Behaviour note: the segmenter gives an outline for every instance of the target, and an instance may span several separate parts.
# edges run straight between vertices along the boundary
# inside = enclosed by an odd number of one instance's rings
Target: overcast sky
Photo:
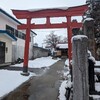
[[[69,7],[81,5],[85,4],[86,0],[0,0],[0,7],[6,11],[7,12],[14,17],[15,17],[12,13],[11,9],[22,9],[20,10],[24,9],[22,10],[31,9],[50,8]],[[44,36],[48,34],[52,31],[50,30],[32,30],[34,31],[38,34],[37,35],[35,39],[35,43],[36,42],[40,45],[38,46],[42,46],[44,38],[46,37]],[[55,34],[58,34],[64,36],[62,37],[67,36],[67,29],[54,29]],[[64,22],[66,19],[63,19]],[[56,19],[52,19],[52,21],[54,20]],[[38,21],[37,19],[36,21]],[[40,23],[40,20],[39,21]]]

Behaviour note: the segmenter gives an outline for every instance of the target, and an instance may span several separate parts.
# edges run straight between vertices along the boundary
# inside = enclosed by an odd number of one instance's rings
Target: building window
[[[6,30],[13,35],[14,35],[14,28],[10,27],[11,26],[6,25]]]
[[[22,39],[24,39],[25,41],[26,37],[26,36],[23,32],[22,35]]]
[[[15,29],[8,25],[6,25],[6,30],[10,33],[16,37],[20,38],[21,39],[25,40],[26,36],[25,34]]]
[[[18,37],[22,39],[22,33],[18,31]]]
[[[18,37],[18,32],[19,31],[15,30],[14,36]]]

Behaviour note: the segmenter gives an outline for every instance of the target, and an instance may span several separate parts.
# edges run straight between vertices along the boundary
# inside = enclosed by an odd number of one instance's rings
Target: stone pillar
[[[72,68],[73,72],[73,100],[89,100],[89,93],[88,78],[88,66],[87,51],[87,43],[88,41],[87,36],[83,35],[77,35],[73,37],[72,42],[72,66],[73,70]]]
[[[83,23],[83,28],[84,36],[85,34],[88,38],[88,50],[91,51],[91,52],[94,58],[95,56],[95,42],[94,29],[94,22],[93,18],[86,18]]]

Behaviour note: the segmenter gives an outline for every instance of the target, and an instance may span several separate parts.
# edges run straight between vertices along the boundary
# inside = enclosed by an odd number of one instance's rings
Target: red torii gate
[[[82,23],[72,22],[71,21],[71,17],[74,16],[82,16],[84,12],[88,9],[87,5],[83,5],[81,6],[71,7],[65,10],[59,9],[47,9],[35,11],[23,10],[12,10],[14,15],[17,17],[15,18],[21,19],[25,19],[27,20],[27,24],[24,24],[18,25],[18,29],[26,29],[26,38],[25,43],[24,58],[23,73],[25,73],[27,76],[28,72],[28,60],[29,48],[30,34],[30,30],[33,29],[45,29],[49,28],[47,29],[52,28],[67,28],[68,32],[68,52],[69,60],[71,60],[71,53],[72,47],[71,42],[72,32],[72,28],[78,28],[82,27]],[[52,24],[50,22],[50,17],[65,17],[67,18],[67,22],[62,23]],[[31,19],[33,18],[46,18],[46,24],[39,24],[31,23]]]

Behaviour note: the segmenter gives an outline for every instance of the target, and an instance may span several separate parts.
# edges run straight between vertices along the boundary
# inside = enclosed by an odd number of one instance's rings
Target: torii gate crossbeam
[[[71,21],[71,17],[74,16],[82,16],[84,12],[88,9],[87,5],[83,5],[81,6],[72,7],[65,9],[67,10],[57,9],[47,9],[35,11],[27,10],[12,10],[14,15],[17,17],[15,18],[21,19],[25,19],[27,20],[27,24],[18,25],[18,29],[26,29],[26,37],[25,44],[24,57],[23,72],[26,75],[28,75],[28,60],[29,48],[30,34],[30,30],[33,29],[42,29],[57,28],[67,28],[68,32],[68,52],[69,60],[71,60],[71,53],[72,47],[71,42],[72,32],[72,28],[78,28],[82,27],[82,23],[72,22]],[[59,23],[53,24],[50,23],[50,17],[65,17],[67,18],[67,22],[63,23]],[[33,23],[32,25],[31,20],[33,18],[46,18],[46,24],[35,24]]]

